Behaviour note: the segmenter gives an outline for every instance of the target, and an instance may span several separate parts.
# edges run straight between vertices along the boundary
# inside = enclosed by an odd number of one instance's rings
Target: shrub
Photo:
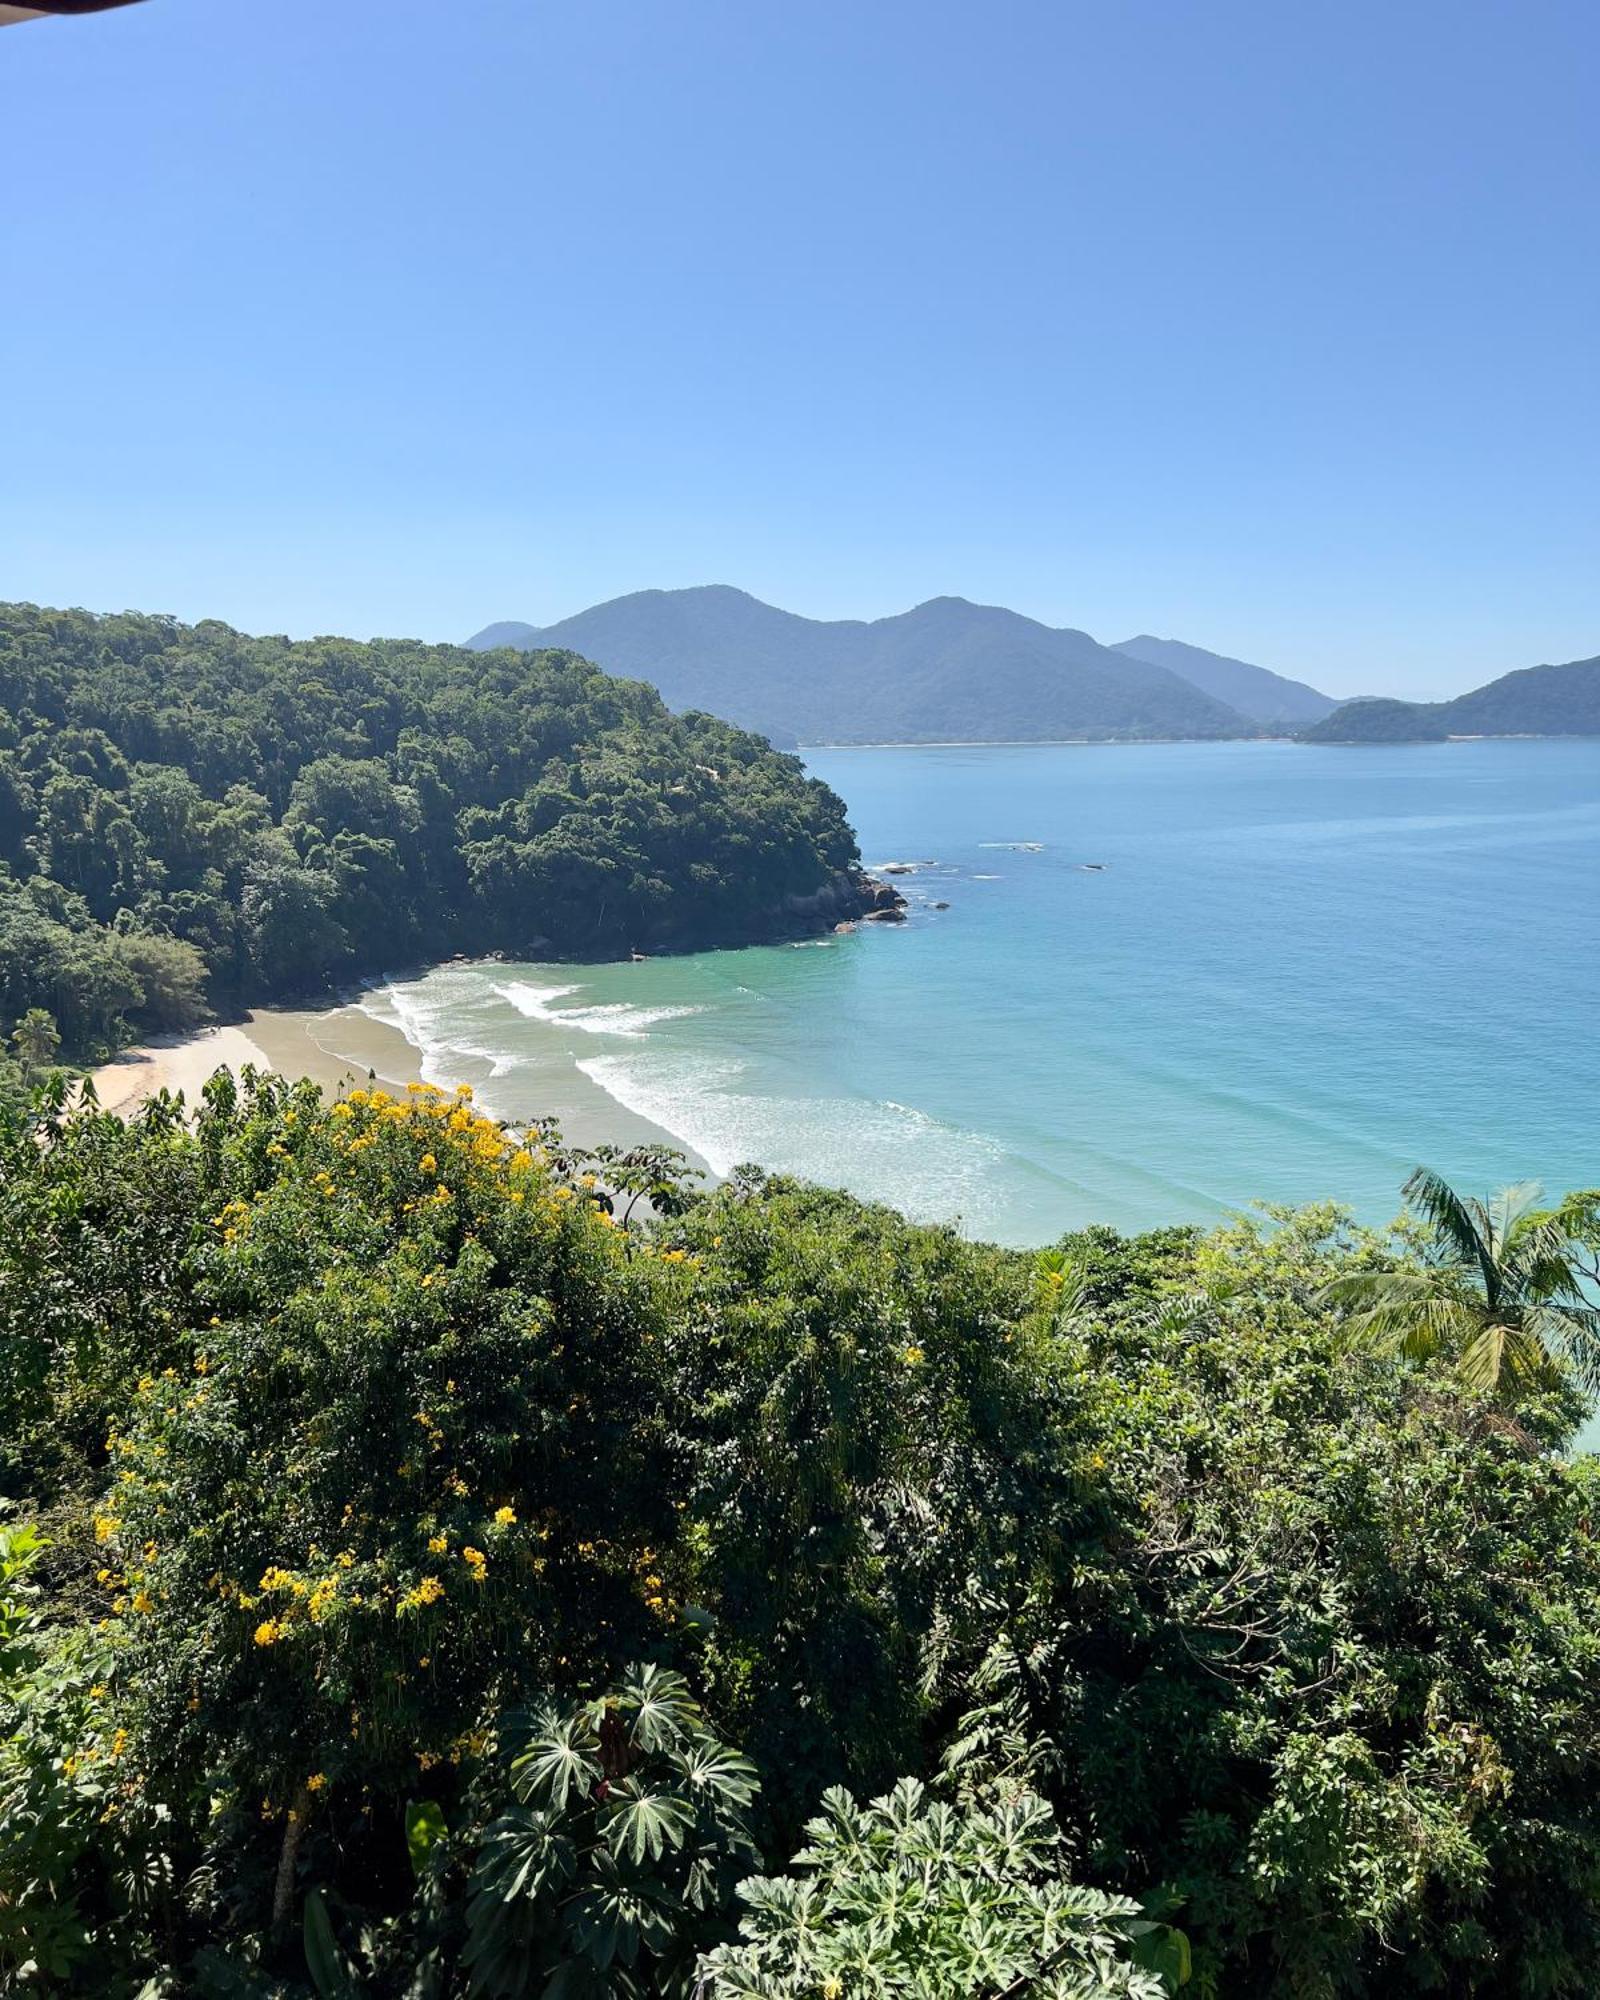
[[[1164,2000],[1168,1986],[1157,1972],[1134,1963],[1136,1950],[1169,1956],[1181,1976],[1182,1949],[1132,1901],[1069,1885],[1059,1874],[1060,1840],[1048,1805],[1027,1793],[993,1812],[967,1811],[929,1800],[921,1784],[908,1778],[863,1809],[842,1788],[831,1789],[789,1876],[752,1878],[739,1886],[748,1911],[739,1924],[742,1941],[710,1952],[701,1968],[713,2000],[816,2000],[816,1996],[879,1995],[884,2000],[968,2000],[968,1995],[1026,1992],[1055,2000]]]
[[[507,1723],[502,1738],[515,1804],[487,1827],[472,1878],[464,1959],[474,1993],[510,2000],[538,1990],[556,2000],[584,1994],[612,1996],[681,1995],[689,1992],[696,1951],[714,1938],[740,1872],[757,1859],[743,1815],[756,1790],[755,1765],[712,1735],[681,1676],[645,1664],[605,1696],[564,1709],[551,1704]]]

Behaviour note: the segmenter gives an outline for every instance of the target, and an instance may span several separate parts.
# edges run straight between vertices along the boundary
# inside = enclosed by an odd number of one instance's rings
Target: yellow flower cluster
[[[213,1226],[221,1229],[225,1243],[233,1243],[248,1226],[251,1214],[250,1205],[241,1199],[236,1198],[229,1201],[213,1219]]]
[[[416,1586],[402,1595],[396,1604],[396,1617],[438,1603],[445,1595],[444,1585],[438,1577],[429,1575],[422,1578]]]
[[[670,1617],[673,1607],[666,1593],[664,1578],[655,1567],[657,1559],[654,1549],[646,1548],[634,1559],[634,1566],[639,1578],[646,1606],[657,1616],[664,1619]]]

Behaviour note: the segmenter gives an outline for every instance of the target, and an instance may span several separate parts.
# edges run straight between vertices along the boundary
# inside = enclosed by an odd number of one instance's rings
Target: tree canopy
[[[859,855],[838,797],[762,740],[702,714],[671,716],[651,687],[612,678],[570,653],[483,653],[395,640],[251,638],[217,622],[47,610],[0,605],[0,1019],[48,1010],[72,1054],[117,1041],[128,1022],[142,1029],[189,1026],[202,1013],[205,992],[226,1004],[313,992],[338,979],[458,951],[589,958],[778,937],[849,913]]]
[[[1079,1233],[1037,1256],[971,1243],[845,1196],[750,1172],[700,1194],[663,1161],[596,1158],[481,1116],[466,1092],[358,1090],[330,1107],[309,1084],[220,1077],[194,1120],[161,1098],[129,1124],[48,1092],[0,1136],[0,1982],[45,1994],[251,1996],[548,1992],[616,1996],[883,1990],[956,2000],[1018,1978],[1064,1994],[1171,1991],[1315,2000],[1367,1993],[1587,1994],[1600,1950],[1600,1561],[1593,1462],[1565,1458],[1585,1404],[1558,1353],[1505,1394],[1462,1379],[1454,1353],[1352,1341],[1330,1290],[1349,1277],[1432,1268],[1415,1236],[1357,1232],[1332,1208],[1270,1214],[1214,1232]],[[1595,1198],[1561,1211],[1592,1250]]]

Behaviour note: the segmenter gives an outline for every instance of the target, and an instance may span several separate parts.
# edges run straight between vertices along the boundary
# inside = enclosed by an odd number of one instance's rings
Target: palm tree
[[[1404,1196],[1434,1232],[1431,1259],[1420,1269],[1354,1273],[1330,1282],[1321,1296],[1345,1315],[1344,1330],[1349,1342],[1419,1363],[1449,1356],[1464,1387],[1482,1392],[1524,1386],[1566,1364],[1590,1392],[1600,1391],[1600,1316],[1562,1211],[1538,1210],[1539,1185],[1531,1181],[1503,1189],[1486,1203],[1458,1195],[1439,1175],[1419,1167],[1405,1183]]]
[[[33,1006],[15,1025],[11,1038],[24,1071],[30,1075],[49,1066],[60,1046],[61,1037],[53,1017],[43,1008]]]

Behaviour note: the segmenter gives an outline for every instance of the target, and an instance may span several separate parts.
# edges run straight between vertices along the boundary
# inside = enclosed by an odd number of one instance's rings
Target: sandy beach
[[[125,1116],[162,1090],[182,1094],[191,1105],[197,1102],[206,1081],[221,1067],[237,1072],[247,1065],[297,1078],[308,1075],[332,1093],[368,1078],[368,1070],[329,1054],[309,1035],[308,1024],[323,1015],[291,1010],[261,1010],[247,1016],[243,1025],[210,1026],[185,1037],[161,1037],[124,1051],[91,1074],[101,1107]],[[398,1037],[388,1081],[402,1083],[414,1074],[414,1052]]]
[[[189,1103],[197,1102],[204,1083],[218,1068],[238,1069],[248,1064],[263,1068],[271,1066],[259,1046],[242,1026],[209,1027],[185,1038],[163,1037],[124,1051],[91,1074],[101,1108],[126,1115],[160,1091],[181,1092]]]
[[[204,1084],[221,1067],[237,1070],[249,1065],[294,1079],[310,1077],[330,1096],[372,1080],[396,1091],[422,1076],[424,1058],[403,1033],[346,1000],[316,1009],[255,1009],[239,1025],[211,1026],[186,1037],[161,1037],[127,1050],[92,1073],[101,1106],[126,1117],[159,1091],[182,1092],[189,1105],[197,1103]],[[664,1144],[686,1151],[692,1165],[705,1171],[705,1163],[671,1134],[611,1099],[566,1064],[553,1064],[504,1098],[482,1064],[464,1059],[459,1076],[429,1076],[434,1082],[473,1082],[486,1109],[517,1124],[537,1117],[556,1119],[566,1140],[578,1146]]]

